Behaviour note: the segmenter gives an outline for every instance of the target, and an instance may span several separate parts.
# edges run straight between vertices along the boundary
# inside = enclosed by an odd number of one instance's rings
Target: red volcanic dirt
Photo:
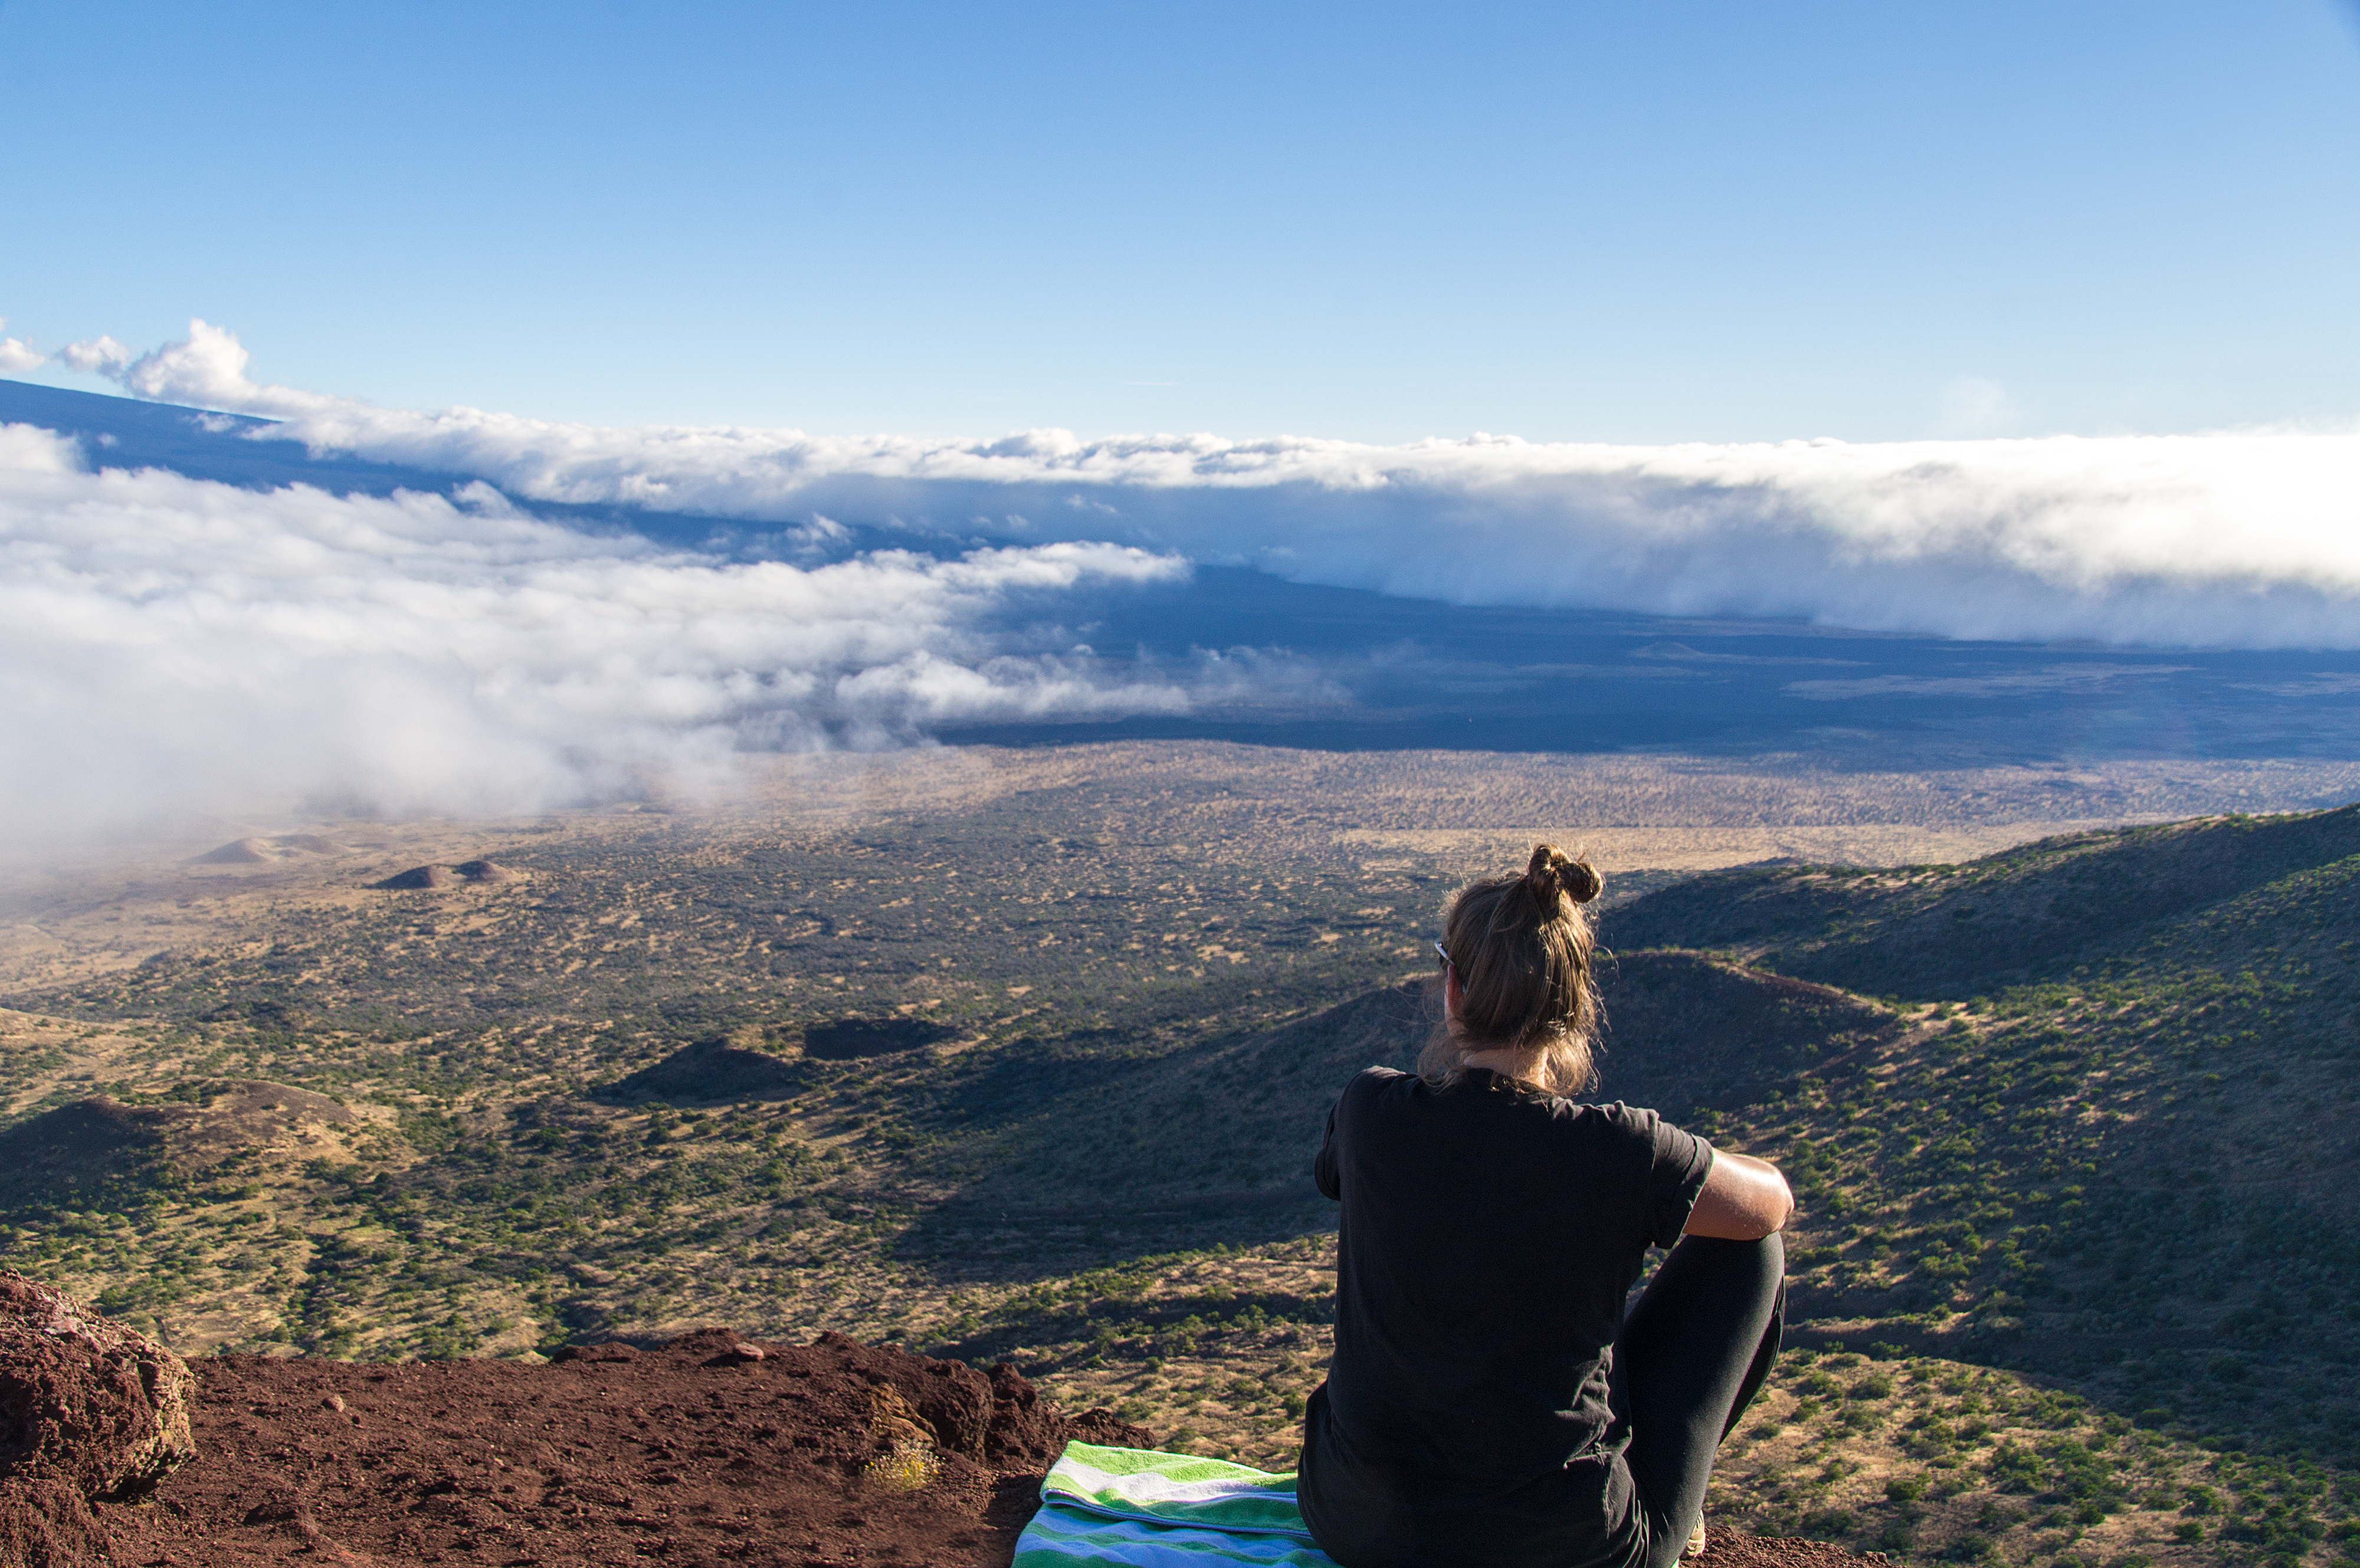
[[[1685,1568],[1887,1568],[1891,1561],[1884,1552],[1857,1552],[1831,1544],[1798,1538],[1765,1538],[1732,1531],[1709,1530],[1708,1549],[1703,1554],[1684,1560]]]
[[[386,1364],[224,1356],[196,1361],[195,1457],[141,1502],[98,1507],[109,1557],[54,1557],[44,1568],[227,1568],[275,1563],[368,1568],[480,1563],[512,1568],[610,1568],[637,1562],[684,1568],[759,1563],[763,1568],[1005,1568],[1048,1465],[1067,1440],[1153,1447],[1155,1436],[1098,1410],[1068,1418],[1011,1369],[928,1359],[827,1334],[809,1346],[755,1345],[714,1328],[642,1353],[621,1345],[573,1348],[546,1367],[487,1361]],[[1696,1568],[1886,1568],[1884,1558],[1817,1543],[1716,1531]]]
[[[197,1362],[196,1459],[164,1481],[145,1504],[100,1508],[118,1568],[213,1568],[248,1563],[478,1564],[570,1568],[647,1561],[673,1565],[1007,1564],[1045,1470],[1068,1439],[1152,1447],[1153,1435],[1098,1410],[1070,1419],[1009,1367],[983,1371],[826,1334],[811,1346],[750,1345],[727,1331],[707,1329],[641,1354],[621,1345],[574,1349],[545,1367],[477,1360],[397,1365],[224,1356]]]

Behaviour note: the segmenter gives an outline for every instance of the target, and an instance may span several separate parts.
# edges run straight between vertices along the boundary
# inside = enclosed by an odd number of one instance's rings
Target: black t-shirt
[[[1322,1193],[1341,1202],[1335,1352],[1328,1380],[1309,1407],[1298,1498],[1316,1538],[1345,1567],[1614,1563],[1635,1549],[1629,1477],[1608,1403],[1612,1345],[1647,1247],[1676,1244],[1712,1163],[1711,1147],[1647,1110],[1548,1097],[1480,1069],[1446,1091],[1390,1069],[1369,1069],[1349,1085],[1332,1111],[1315,1173]]]

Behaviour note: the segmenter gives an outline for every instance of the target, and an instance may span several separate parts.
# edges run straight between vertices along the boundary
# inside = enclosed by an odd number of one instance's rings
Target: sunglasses
[[[1444,966],[1455,970],[1455,963],[1438,937],[1433,941],[1433,945]]]

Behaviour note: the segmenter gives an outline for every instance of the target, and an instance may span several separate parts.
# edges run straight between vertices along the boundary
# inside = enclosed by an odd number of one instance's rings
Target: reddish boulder
[[[88,1504],[138,1496],[195,1454],[190,1423],[193,1380],[184,1362],[145,1337],[83,1309],[59,1292],[13,1271],[0,1270],[0,1560],[38,1568],[64,1568],[97,1560],[104,1552]]]

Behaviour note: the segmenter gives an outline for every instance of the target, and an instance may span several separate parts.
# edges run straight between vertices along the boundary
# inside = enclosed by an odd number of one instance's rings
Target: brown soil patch
[[[1701,1555],[1683,1560],[1696,1568],[1865,1568],[1892,1562],[1884,1552],[1856,1552],[1832,1544],[1796,1538],[1763,1537],[1710,1529],[1709,1522],[1708,1551]]]
[[[270,842],[283,848],[314,855],[333,855],[346,853],[349,847],[322,835],[312,833],[293,833],[275,836]]]
[[[318,833],[292,833],[261,837],[239,838],[192,858],[188,864],[202,866],[273,864],[306,855],[322,855],[345,854],[347,846]]]
[[[671,1568],[726,1564],[1005,1564],[1035,1505],[1040,1476],[1068,1439],[1152,1446],[1154,1435],[1098,1410],[1069,1418],[1006,1367],[985,1371],[825,1334],[812,1345],[752,1345],[713,1328],[642,1353],[619,1344],[571,1351],[545,1367],[478,1360],[393,1364],[224,1356],[197,1363],[196,1459],[158,1487],[147,1504],[101,1508],[115,1563],[169,1568],[279,1563],[507,1564],[591,1568],[656,1560]]]
[[[194,1367],[32,1281],[0,1273],[0,1559],[29,1568],[184,1568],[321,1562],[354,1565],[497,1563],[506,1568],[608,1568],[620,1561],[841,1568],[861,1563],[1004,1566],[1036,1505],[1041,1476],[1068,1441],[1157,1447],[1158,1436],[1098,1408],[1070,1418],[1006,1363],[983,1369],[824,1334],[810,1345],[759,1345],[724,1328],[705,1328],[644,1351],[623,1342],[566,1348],[547,1365],[472,1359],[395,1364],[244,1356],[211,1357]],[[1830,1568],[1884,1562],[1822,1544],[1718,1531],[1702,1568]]]

